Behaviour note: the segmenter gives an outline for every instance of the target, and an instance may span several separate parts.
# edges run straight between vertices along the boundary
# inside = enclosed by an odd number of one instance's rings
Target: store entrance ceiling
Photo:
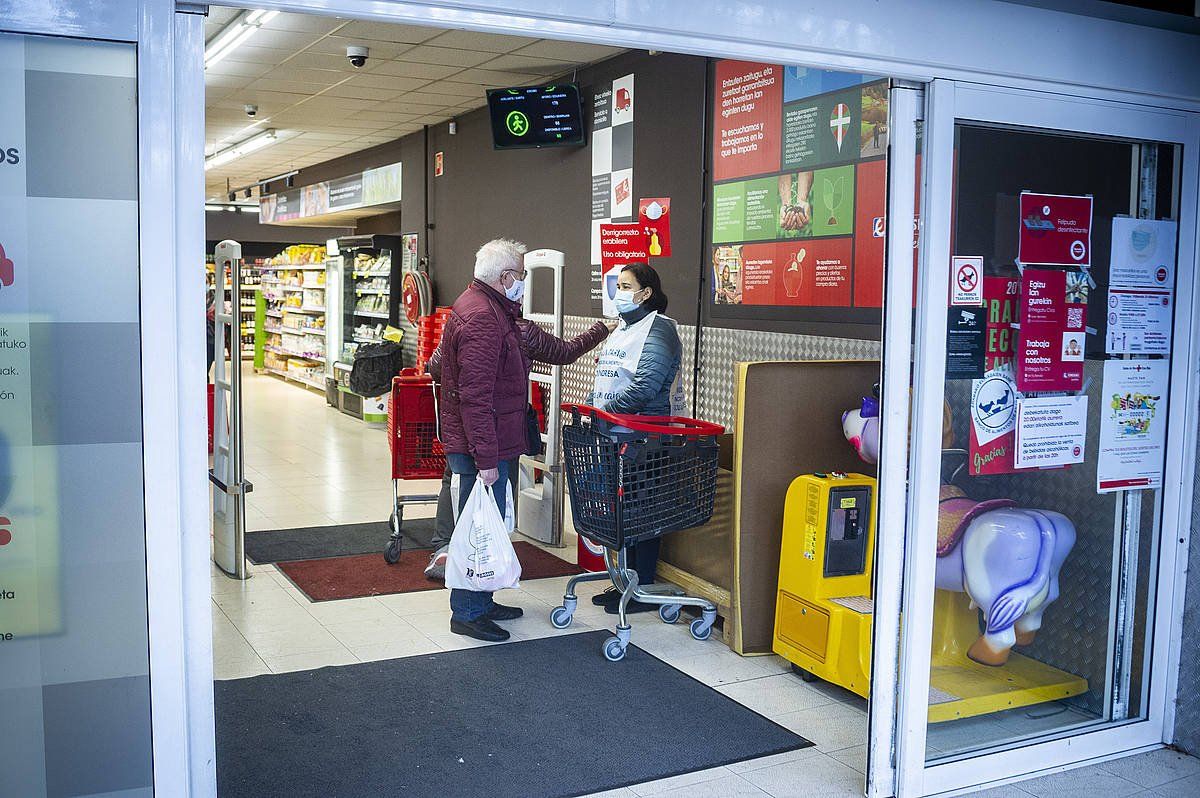
[[[228,186],[238,187],[394,140],[428,125],[443,122],[486,104],[486,89],[535,84],[621,53],[622,49],[598,45],[287,13],[279,13],[268,19],[258,31],[206,70],[206,155],[210,155],[271,128],[277,131],[278,142],[206,172],[206,198],[222,199]],[[213,6],[205,25],[205,42],[210,44],[245,12]],[[345,53],[349,44],[369,47],[369,59],[360,70],[351,65]],[[245,106],[257,105],[256,117],[248,117]]]

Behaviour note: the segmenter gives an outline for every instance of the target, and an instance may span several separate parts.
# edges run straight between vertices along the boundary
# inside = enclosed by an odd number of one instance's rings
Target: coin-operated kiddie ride
[[[1057,512],[1022,508],[1009,499],[972,500],[959,487],[943,483],[940,494],[929,715],[930,723],[973,716],[1065,698],[1087,692],[1086,680],[1011,650],[1032,645],[1042,624],[1042,615],[1059,596],[1059,572],[1077,538],[1072,522]],[[834,473],[802,474],[790,486],[786,496],[773,651],[788,659],[805,680],[823,679],[867,697],[872,639],[872,572],[876,530],[876,480],[871,475]],[[866,463],[876,463],[879,449],[879,401],[870,397],[841,417],[845,436]],[[903,535],[903,524],[893,519],[883,524],[883,534]],[[943,444],[948,445],[950,424],[946,423]]]

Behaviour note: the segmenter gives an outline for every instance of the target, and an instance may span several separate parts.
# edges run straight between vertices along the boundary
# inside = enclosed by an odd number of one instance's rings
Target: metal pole
[[[232,297],[231,306],[233,347],[231,354],[230,390],[231,398],[230,416],[231,431],[230,448],[233,482],[237,489],[234,495],[234,533],[235,563],[234,577],[243,580],[247,578],[245,551],[245,494],[242,410],[241,394],[242,368],[241,349],[242,345],[241,274],[244,261],[240,257],[230,262]]]

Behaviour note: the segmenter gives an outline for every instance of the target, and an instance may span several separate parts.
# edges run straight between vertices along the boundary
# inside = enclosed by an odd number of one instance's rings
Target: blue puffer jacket
[[[682,345],[673,322],[660,314],[653,322],[639,360],[634,380],[628,387],[601,409],[612,413],[657,416],[671,416],[670,391],[681,365]],[[620,315],[624,326],[635,324],[646,316],[650,311],[639,307],[635,312]]]

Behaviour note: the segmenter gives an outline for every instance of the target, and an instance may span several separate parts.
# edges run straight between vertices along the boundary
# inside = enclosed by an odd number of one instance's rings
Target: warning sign
[[[984,304],[983,289],[983,258],[979,256],[953,256],[952,260],[950,280],[950,288],[951,292],[950,307],[979,307]]]

